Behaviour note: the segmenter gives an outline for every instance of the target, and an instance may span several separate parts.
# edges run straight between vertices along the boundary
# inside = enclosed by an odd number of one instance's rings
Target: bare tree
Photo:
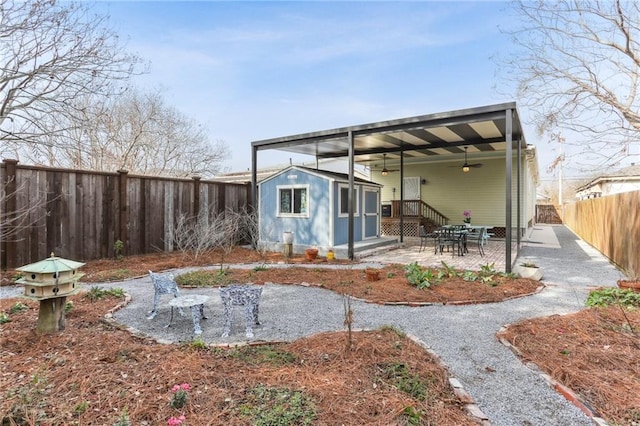
[[[55,146],[59,135],[70,130],[69,126],[76,126],[84,112],[75,101],[85,95],[100,96],[111,96],[119,94],[125,86],[121,83],[137,72],[140,59],[125,52],[117,35],[107,27],[107,17],[92,14],[88,3],[59,3],[55,0],[28,1],[10,0],[0,0],[0,138],[7,153],[14,151],[13,155],[22,150],[32,151]]]
[[[221,255],[220,270],[224,269],[225,258],[241,240],[244,234],[243,226],[247,223],[246,213],[236,212],[228,208],[221,213],[204,206],[197,218],[182,214],[177,219],[174,234],[174,243],[177,249],[183,252],[183,254],[195,260],[204,253],[220,250]]]
[[[541,134],[566,129],[578,133],[583,154],[600,157],[600,165],[612,164],[629,154],[630,144],[637,143],[640,135],[640,100],[639,96],[640,58],[640,2],[618,0],[608,1],[543,1],[515,0],[514,6],[519,18],[508,32],[518,48],[514,54],[503,60],[505,75],[518,83],[518,100],[535,113],[535,123]]]
[[[205,128],[166,103],[159,89],[143,92],[130,88],[121,97],[106,99],[105,103],[88,96],[75,101],[77,110],[82,111],[82,125],[75,127],[75,131],[66,132],[63,139],[67,142],[39,151],[51,165],[104,171],[127,170],[133,173],[182,177],[195,175],[210,176],[217,173],[222,167],[222,162],[230,155],[227,146],[221,141],[210,142]],[[66,128],[74,128],[70,122]]]

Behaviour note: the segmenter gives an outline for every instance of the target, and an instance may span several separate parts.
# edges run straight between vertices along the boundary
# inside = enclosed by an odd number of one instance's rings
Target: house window
[[[291,186],[287,187],[278,187],[278,204],[279,208],[278,215],[283,216],[303,216],[308,217],[308,186],[299,187],[297,186]]]
[[[349,206],[348,202],[349,198],[349,187],[345,185],[339,185],[339,216],[343,217],[348,216],[349,210]],[[357,216],[359,213],[359,195],[358,188],[354,188],[355,206],[354,212],[354,216]]]

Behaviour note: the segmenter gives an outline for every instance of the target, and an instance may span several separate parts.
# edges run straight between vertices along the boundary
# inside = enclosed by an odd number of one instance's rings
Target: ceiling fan
[[[465,173],[469,172],[470,168],[477,168],[482,167],[482,163],[471,163],[473,164],[468,163],[467,155],[467,151],[468,147],[464,147],[465,155],[464,163],[461,167],[462,170]],[[460,167],[460,166],[449,166],[452,167]]]
[[[399,171],[398,169],[390,170],[389,171],[386,167],[386,153],[383,153],[383,170],[382,168],[381,174],[382,176],[386,176],[391,172],[395,172]]]

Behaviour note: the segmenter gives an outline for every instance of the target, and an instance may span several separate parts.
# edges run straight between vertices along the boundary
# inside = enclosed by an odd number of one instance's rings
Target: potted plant
[[[305,251],[306,259],[310,261],[315,260],[318,254],[318,249],[315,247],[310,247],[312,248],[307,248]]]
[[[466,225],[470,225],[471,223],[471,212],[467,210],[466,209],[463,213],[463,221]]]
[[[632,290],[637,293],[640,293],[640,272],[636,272],[632,267],[627,273],[628,279],[621,279],[616,282],[619,288]]]
[[[520,277],[533,279],[539,281],[542,277],[542,273],[539,267],[533,262],[525,261],[519,265],[517,271]]]

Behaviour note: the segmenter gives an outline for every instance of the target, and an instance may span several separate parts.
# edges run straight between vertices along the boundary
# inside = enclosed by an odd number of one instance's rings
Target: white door
[[[404,177],[404,200],[420,200],[420,177]],[[404,215],[409,216],[418,216],[418,203],[404,203]]]
[[[420,177],[404,177],[404,200],[421,200],[420,185]]]

